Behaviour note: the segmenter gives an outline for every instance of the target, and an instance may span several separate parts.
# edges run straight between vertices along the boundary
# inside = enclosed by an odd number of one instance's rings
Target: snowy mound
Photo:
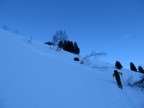
[[[31,43],[26,43],[25,39],[10,32],[0,29],[0,66],[0,108],[142,108],[144,107],[143,98],[144,100],[144,95],[142,91],[129,87],[124,85],[124,89],[122,90],[118,88],[115,81],[112,76],[114,67],[107,65],[106,67],[110,67],[110,68],[102,71],[96,68],[91,68],[83,65],[78,62],[72,61],[75,55],[62,51],[58,52],[50,48],[42,43],[34,41]],[[133,72],[126,70],[122,70],[124,79]],[[104,62],[96,61],[97,67],[100,67],[106,65]]]

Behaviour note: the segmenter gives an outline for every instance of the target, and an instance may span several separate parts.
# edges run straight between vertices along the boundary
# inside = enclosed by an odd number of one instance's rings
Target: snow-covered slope
[[[143,99],[144,101],[144,93],[137,89],[132,88],[125,86],[123,90],[119,89],[113,79],[112,75],[114,68],[110,67],[105,69],[97,68],[93,68],[83,65],[78,62],[73,61],[74,55],[63,51],[57,52],[42,43],[34,41],[30,44],[27,44],[21,37],[14,34],[10,32],[0,29],[0,90],[0,108],[143,108],[144,106]],[[138,74],[133,73],[130,71],[122,69],[124,80],[132,74],[139,77]],[[104,64],[101,62],[97,62],[98,66]]]

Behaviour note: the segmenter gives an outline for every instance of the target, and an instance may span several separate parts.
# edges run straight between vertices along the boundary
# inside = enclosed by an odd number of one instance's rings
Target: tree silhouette
[[[139,72],[144,74],[144,69],[140,66],[138,66],[138,68]]]
[[[130,64],[130,69],[133,71],[137,72],[137,68],[135,66],[131,61]]]
[[[74,42],[74,52],[75,54],[79,54],[80,52],[80,50],[76,42]]]
[[[123,67],[119,61],[116,61],[115,66],[118,70],[119,69],[123,68]]]

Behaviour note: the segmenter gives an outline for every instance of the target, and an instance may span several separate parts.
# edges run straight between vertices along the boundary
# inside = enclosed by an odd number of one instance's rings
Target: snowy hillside
[[[82,65],[78,62],[73,61],[74,55],[70,53],[62,51],[58,52],[52,49],[40,42],[32,41],[32,44],[27,44],[23,38],[12,33],[4,30],[0,29],[0,88],[0,108],[144,108],[144,93],[138,89],[129,87],[125,85],[123,90],[119,89],[116,84],[112,76],[114,68],[113,66],[109,65],[109,67],[104,69],[98,68],[92,68],[88,66]],[[127,79],[131,75],[135,76],[136,79],[139,78],[139,74],[134,74],[136,73],[124,69],[120,71],[123,73],[123,80]],[[107,64],[101,61],[97,61],[98,67]]]

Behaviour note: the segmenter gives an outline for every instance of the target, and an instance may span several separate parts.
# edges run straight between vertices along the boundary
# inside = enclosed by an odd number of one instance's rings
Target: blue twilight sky
[[[144,0],[0,0],[0,25],[6,25],[13,30],[17,30],[21,33],[19,34],[30,37],[31,35],[35,39],[43,42],[51,40],[53,34],[58,30],[66,30],[70,40],[77,41],[78,44],[81,50],[81,54],[84,55],[88,54],[92,51],[104,51],[108,53],[107,57],[101,58],[112,63],[115,63],[115,60],[120,60],[128,69],[129,62],[132,61],[137,65],[144,64],[144,53],[143,49],[144,49],[143,43],[144,39]]]

